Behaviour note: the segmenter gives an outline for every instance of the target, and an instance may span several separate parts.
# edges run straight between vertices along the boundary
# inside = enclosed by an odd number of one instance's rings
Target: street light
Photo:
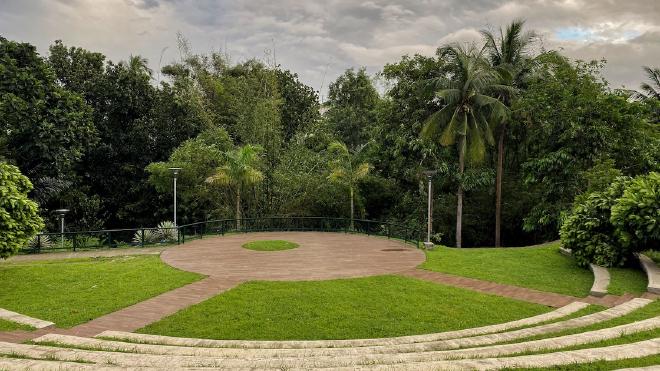
[[[177,225],[177,177],[181,169],[181,168],[175,167],[169,168],[169,170],[171,170],[173,174],[173,184],[174,202],[173,221],[175,228]]]
[[[54,211],[57,215],[59,220],[60,220],[61,230],[61,248],[64,249],[64,233],[65,225],[64,220],[65,216],[69,211],[69,209],[58,209]]]
[[[429,170],[422,172],[426,175],[428,182],[428,193],[427,216],[427,238],[424,243],[425,249],[433,249],[434,245],[430,240],[431,233],[432,227],[432,178],[437,172],[437,170]]]

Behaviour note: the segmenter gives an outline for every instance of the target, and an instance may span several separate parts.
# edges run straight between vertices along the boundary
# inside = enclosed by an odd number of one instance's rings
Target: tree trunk
[[[461,136],[459,143],[459,174],[461,175],[459,181],[457,195],[456,235],[456,247],[458,248],[462,247],[462,225],[463,203],[463,197],[462,176],[464,172],[465,152],[465,143],[466,139],[465,136]]]
[[[350,230],[353,231],[354,229],[354,191],[352,186],[350,186],[350,219]]]
[[[240,187],[241,186],[237,187],[236,200],[236,227],[239,232],[241,228],[241,207],[240,209],[241,193]]]
[[[501,247],[501,215],[502,193],[503,166],[504,154],[504,140],[506,133],[506,123],[504,123],[499,137],[498,146],[497,171],[496,182],[496,194],[495,227],[495,247]]]

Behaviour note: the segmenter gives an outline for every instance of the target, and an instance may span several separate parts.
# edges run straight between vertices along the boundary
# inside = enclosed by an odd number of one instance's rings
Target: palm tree
[[[518,87],[520,80],[524,73],[529,60],[527,52],[536,37],[535,32],[523,32],[524,20],[515,20],[503,31],[500,27],[498,39],[489,31],[485,30],[481,31],[489,57],[491,65],[500,71],[501,79],[500,84]],[[504,145],[507,129],[507,122],[503,121],[500,126],[497,154],[497,159],[495,229],[495,247],[501,246],[501,220],[502,188],[504,152]],[[507,107],[511,106],[513,95],[509,94],[501,94],[499,98]]]
[[[262,151],[261,147],[249,144],[226,153],[226,164],[216,169],[215,173],[206,179],[206,183],[215,183],[232,187],[235,189],[236,203],[236,226],[237,230],[241,230],[241,191],[244,186],[252,185],[260,182],[263,178],[263,173],[256,168],[259,162],[259,155]]]
[[[356,151],[351,152],[343,142],[336,141],[329,144],[328,150],[334,157],[330,162],[331,171],[328,177],[331,181],[347,186],[349,188],[350,206],[350,229],[354,231],[354,199],[355,189],[359,180],[365,177],[371,169],[371,165],[367,163],[360,163],[358,159],[359,152],[365,147],[361,145]]]
[[[640,100],[649,99],[653,99],[660,100],[660,68],[653,68],[646,66],[642,67],[647,75],[647,76],[651,83],[642,83],[640,87],[642,91],[634,94],[635,98]]]
[[[463,176],[466,158],[469,163],[477,164],[484,160],[486,144],[493,145],[494,141],[492,130],[494,124],[501,121],[508,111],[507,107],[497,99],[485,94],[490,91],[507,90],[498,85],[499,75],[488,63],[483,57],[483,50],[477,51],[473,46],[467,49],[459,46],[448,46],[440,50],[441,56],[446,60],[449,71],[447,79],[439,80],[439,85],[444,87],[434,94],[444,105],[441,109],[434,113],[426,120],[421,135],[429,139],[439,137],[440,144],[444,146],[454,145],[457,141],[459,161],[458,165],[459,175],[457,198],[456,245],[461,248],[462,242]],[[438,85],[434,80],[434,85]]]

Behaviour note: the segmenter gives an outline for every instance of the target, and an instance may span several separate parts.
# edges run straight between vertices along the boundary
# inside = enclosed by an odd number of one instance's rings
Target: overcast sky
[[[608,59],[604,74],[611,86],[636,88],[643,79],[642,65],[660,66],[660,0],[533,0],[525,1],[473,0],[369,1],[363,2],[344,0],[251,0],[237,1],[179,0],[0,0],[0,34],[6,38],[33,43],[43,55],[54,40],[62,39],[66,45],[102,52],[113,61],[127,59],[132,53],[148,57],[151,67],[156,71],[162,53],[162,65],[179,58],[176,35],[179,31],[188,39],[194,52],[227,51],[235,63],[254,57],[272,61],[274,49],[277,63],[299,74],[303,81],[317,90],[325,91],[328,84],[347,68],[365,66],[370,73],[378,72],[385,63],[398,61],[403,54],[432,54],[438,46],[449,42],[477,40],[479,29],[499,27],[518,17],[527,19],[527,26],[542,35],[543,47],[562,48],[568,56],[583,59]]]

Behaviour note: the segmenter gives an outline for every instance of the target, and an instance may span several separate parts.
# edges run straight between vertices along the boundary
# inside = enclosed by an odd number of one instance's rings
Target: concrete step
[[[363,348],[356,348],[356,354],[340,356],[309,356],[306,349],[292,349],[284,350],[262,349],[257,352],[253,349],[231,349],[211,348],[182,347],[144,344],[134,344],[54,334],[44,336],[35,340],[36,342],[55,343],[71,348],[98,349],[104,351],[115,351],[148,354],[187,356],[196,356],[199,360],[210,357],[214,359],[239,360],[248,362],[254,367],[275,366],[286,369],[290,368],[321,367],[325,368],[382,364],[395,364],[441,360],[494,357],[512,355],[530,351],[555,350],[577,345],[587,344],[617,338],[621,336],[660,328],[660,316],[645,320],[610,328],[564,336],[519,343],[444,351],[435,351],[412,353],[378,354],[360,352]]]
[[[419,343],[384,345],[347,348],[306,348],[305,356],[340,356],[353,355],[359,353],[395,353],[418,352],[455,349],[496,344],[541,335],[547,335],[565,330],[578,328],[620,317],[645,306],[653,301],[646,299],[636,298],[615,307],[596,313],[568,320],[527,328],[505,332],[463,338],[433,341]],[[195,347],[218,348],[226,349],[226,354],[237,354],[244,355],[250,350],[255,354],[301,354],[298,352],[277,348],[268,353],[261,349],[240,348],[238,352],[232,352],[230,348],[223,348],[217,345],[225,345],[223,341],[200,339],[192,339],[140,334],[124,333],[117,334],[110,332],[103,332],[98,337],[110,338],[116,340],[138,343]]]

